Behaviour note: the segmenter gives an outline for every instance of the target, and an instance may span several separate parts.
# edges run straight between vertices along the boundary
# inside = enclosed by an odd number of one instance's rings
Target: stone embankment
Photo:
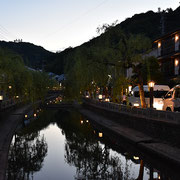
[[[144,110],[130,107],[125,107],[127,106],[111,103],[101,102],[94,100],[88,99],[84,99],[83,108],[80,108],[80,112],[84,114],[88,118],[96,123],[106,130],[109,131],[117,136],[121,137],[125,139],[130,143],[135,145],[141,149],[158,156],[159,157],[167,160],[171,162],[175,165],[180,166],[180,120],[176,117],[180,117],[180,113],[166,112],[149,109]],[[167,118],[161,118],[165,116]]]
[[[5,180],[7,164],[8,160],[8,154],[10,143],[11,145],[12,138],[19,124],[23,122],[26,114],[28,114],[28,119],[29,117],[29,115],[33,115],[32,111],[33,107],[32,104],[28,104],[30,105],[25,105],[21,107],[19,107],[15,109],[11,109],[5,112],[0,112],[0,180]],[[52,99],[56,98],[56,96],[52,96],[50,97],[49,97],[45,100],[48,102]],[[37,101],[34,105],[39,106],[41,103],[41,101]]]

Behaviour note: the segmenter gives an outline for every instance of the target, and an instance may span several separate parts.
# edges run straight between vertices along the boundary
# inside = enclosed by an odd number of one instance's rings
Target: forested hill
[[[169,8],[161,12],[162,13],[157,12],[149,11],[145,13],[136,14],[130,18],[128,18],[120,23],[121,24],[118,24],[114,27],[107,28],[107,31],[99,36],[99,37],[93,39],[88,42],[83,44],[82,46],[91,46],[91,44],[102,41],[102,45],[104,39],[108,38],[109,34],[113,34],[114,35],[110,37],[109,41],[111,42],[115,41],[118,36],[118,31],[119,33],[121,29],[122,30],[126,33],[137,34],[143,34],[151,39],[152,41],[161,36],[170,32],[175,31],[180,28],[180,20],[179,22],[180,16],[180,7],[179,7],[173,11],[171,8]],[[162,34],[162,24],[164,20],[164,34]]]
[[[33,45],[35,44],[24,42],[10,42],[0,41],[0,48],[5,48],[17,53],[23,58],[25,65],[32,67],[37,69],[37,68],[41,69],[52,56],[54,56],[54,53],[48,51],[43,48],[44,47]]]
[[[166,33],[180,29],[180,6],[176,10],[168,9],[160,13],[151,11],[145,12],[147,13],[136,14],[130,18],[128,18],[124,21],[114,27],[110,26],[99,36],[94,38],[78,47],[73,48],[69,48],[62,52],[58,53],[52,53],[39,46],[29,43],[21,42],[15,43],[17,42],[10,42],[0,41],[0,47],[9,49],[19,54],[23,57],[25,64],[31,67],[36,68],[40,68],[40,69],[44,67],[46,71],[50,71],[55,73],[60,74],[64,73],[66,66],[66,69],[71,66],[74,61],[76,61],[77,57],[85,59],[92,58],[92,52],[98,54],[102,60],[102,56],[104,47],[117,48],[121,34],[121,29],[125,33],[138,34],[143,34],[151,39],[152,41],[162,35],[162,19],[164,19],[164,33]],[[106,58],[104,54],[104,58],[109,59],[112,57],[110,56]]]
[[[164,20],[164,34],[174,31],[177,29],[180,29],[180,20],[179,22],[180,14],[180,7],[179,7],[174,11],[170,8],[160,13],[156,12],[156,13],[152,11],[147,11],[149,12],[134,15],[132,18],[129,18],[124,21],[116,26],[116,28],[121,28],[126,32],[132,33],[135,34],[142,33],[144,34],[153,40],[157,38],[162,35],[162,24]]]
[[[118,43],[119,36],[121,29],[126,33],[137,34],[143,34],[148,37],[153,41],[154,40],[162,35],[162,19],[164,19],[164,32],[165,34],[180,28],[180,7],[179,7],[174,11],[170,8],[160,13],[157,12],[149,11],[145,13],[136,14],[130,18],[128,18],[124,21],[114,27],[111,27],[107,28],[107,31],[103,33],[99,36],[95,38],[94,38],[78,47],[70,49],[68,49],[58,54],[56,54],[56,58],[48,63],[48,67],[51,71],[55,71],[55,73],[62,73],[64,66],[62,67],[63,64],[67,64],[67,61],[73,57],[75,57],[75,53],[79,51],[84,51],[91,48],[98,49],[99,47],[102,48],[105,46],[110,46],[108,47],[116,46]]]

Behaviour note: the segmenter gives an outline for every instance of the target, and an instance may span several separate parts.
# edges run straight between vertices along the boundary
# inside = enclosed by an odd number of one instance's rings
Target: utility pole
[[[166,19],[165,15],[167,15],[165,13],[167,12],[163,10],[162,12],[160,7],[159,9],[158,7],[158,14],[159,12],[161,17],[160,18],[160,23],[161,35],[164,35],[165,33],[165,23]]]

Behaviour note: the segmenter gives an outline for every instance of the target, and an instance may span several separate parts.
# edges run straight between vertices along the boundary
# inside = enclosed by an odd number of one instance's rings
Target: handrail
[[[112,111],[123,113],[133,116],[137,116],[143,118],[147,118],[164,121],[178,123],[180,123],[180,114],[179,112],[163,111],[158,110],[150,108],[145,108],[147,109],[142,108],[138,108],[124,105],[123,104],[119,104],[111,102],[106,102],[100,101],[93,99],[84,98],[83,100],[84,102],[94,106],[98,107]]]

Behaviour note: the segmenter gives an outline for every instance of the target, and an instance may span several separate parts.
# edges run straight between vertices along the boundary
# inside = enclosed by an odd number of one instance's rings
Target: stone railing
[[[9,100],[5,100],[1,102],[0,103],[0,108],[1,110],[9,108],[14,106],[18,103],[16,101],[12,99],[7,99]]]
[[[126,114],[132,116],[140,117],[142,118],[151,119],[170,122],[172,123],[176,123],[180,124],[180,114],[179,112],[161,111],[149,108],[145,108],[147,109],[132,107],[120,104],[108,102],[105,102],[92,99],[84,98],[83,101],[88,104],[99,108],[107,110],[121,113]]]

